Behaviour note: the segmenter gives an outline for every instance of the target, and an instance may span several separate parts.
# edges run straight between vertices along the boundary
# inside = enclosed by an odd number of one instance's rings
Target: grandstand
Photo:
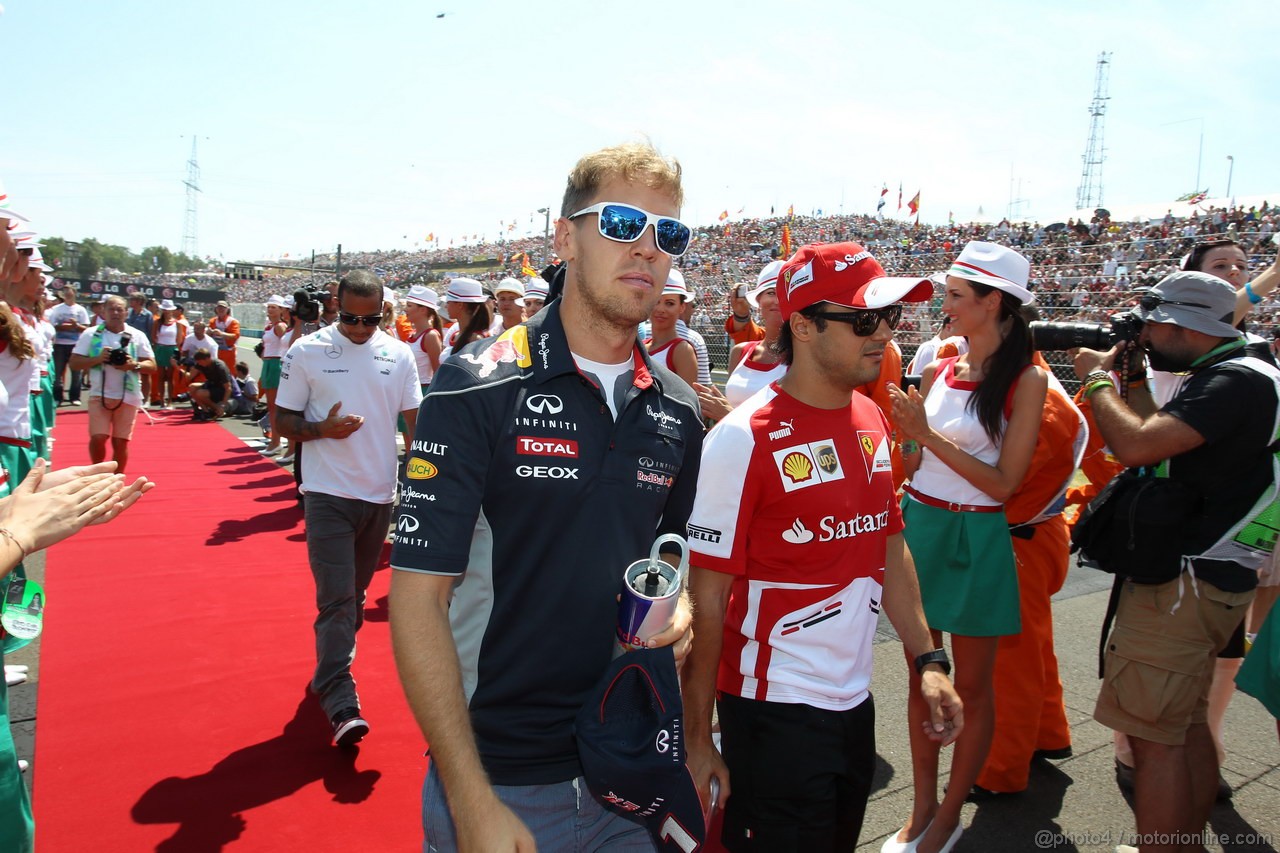
[[[965,242],[978,238],[1011,245],[1032,261],[1031,282],[1043,320],[1098,323],[1134,304],[1134,288],[1153,284],[1171,271],[1195,242],[1216,238],[1232,238],[1243,244],[1256,271],[1271,263],[1277,250],[1272,238],[1280,212],[1261,197],[1230,206],[1205,202],[1147,205],[1120,219],[1104,209],[1059,223],[1013,222],[922,225],[861,215],[772,217],[697,228],[691,250],[677,262],[697,295],[693,326],[706,336],[714,364],[724,366],[729,348],[723,333],[727,294],[736,282],[753,279],[764,263],[781,253],[782,227],[788,224],[793,244],[854,240],[867,246],[891,274],[928,274],[945,269]],[[416,252],[343,253],[343,268],[373,268],[389,286],[402,290],[419,281],[434,285],[459,272],[487,281],[520,274],[523,260],[540,269],[544,242],[541,235],[499,243],[482,243]],[[238,313],[248,320],[271,293],[287,294],[311,279],[308,270],[288,271],[253,280],[228,280],[219,275],[191,275],[201,286],[225,288],[231,301],[247,307]],[[908,356],[932,333],[940,318],[940,297],[908,311],[896,336]],[[1269,298],[1250,315],[1250,330],[1271,339],[1280,320],[1280,304]],[[316,255],[315,264],[332,268],[337,257]],[[316,274],[317,284],[329,279],[332,273]],[[1070,380],[1070,371],[1059,365],[1058,374]]]

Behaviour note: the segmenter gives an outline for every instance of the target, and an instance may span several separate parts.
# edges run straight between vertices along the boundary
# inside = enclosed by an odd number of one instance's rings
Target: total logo
[[[516,452],[520,455],[536,455],[566,458],[578,458],[579,454],[578,444],[575,440],[567,439],[551,439],[522,436],[516,436]]]
[[[523,478],[550,479],[567,479],[578,480],[579,469],[556,466],[540,466],[520,465],[516,467],[516,475]]]
[[[406,475],[408,479],[421,480],[430,479],[436,476],[439,472],[437,466],[427,460],[415,456],[410,458],[407,463],[406,470]]]
[[[876,514],[863,514],[855,515],[847,519],[839,520],[833,515],[824,516],[819,522],[816,538],[818,542],[855,538],[861,534],[876,532],[887,527],[889,520],[889,510]],[[815,533],[806,527],[801,519],[796,518],[792,526],[783,531],[781,535],[784,541],[794,544],[805,544],[815,539]]]
[[[789,492],[815,485],[844,479],[844,471],[833,439],[819,441],[783,448],[773,452],[785,492]]]

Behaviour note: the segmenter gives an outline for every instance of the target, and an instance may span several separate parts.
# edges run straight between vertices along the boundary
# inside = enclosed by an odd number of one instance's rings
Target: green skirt
[[[271,358],[262,360],[260,383],[260,389],[264,391],[278,388],[280,380],[282,365],[281,358]]]
[[[34,829],[31,801],[19,768],[8,717],[7,687],[0,679],[0,850],[27,853],[32,850]]]
[[[977,637],[1014,635],[1020,633],[1020,607],[1016,566],[1006,517],[1003,511],[990,513],[956,512],[923,504],[908,496],[903,498],[904,537],[915,563],[926,618],[930,628],[948,633]]]
[[[1280,603],[1273,606],[1237,674],[1236,682],[1239,689],[1258,699],[1273,716],[1280,719],[1280,614]]]

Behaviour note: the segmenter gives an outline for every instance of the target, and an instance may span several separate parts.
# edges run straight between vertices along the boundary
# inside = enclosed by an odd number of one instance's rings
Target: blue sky
[[[199,251],[232,260],[324,251],[411,248],[433,232],[444,240],[479,233],[496,239],[502,222],[517,222],[516,235],[542,232],[541,207],[558,208],[565,175],[579,155],[605,145],[646,135],[686,167],[686,220],[709,225],[723,209],[747,217],[782,210],[872,212],[882,184],[891,187],[886,212],[895,215],[899,181],[906,199],[921,190],[923,221],[1000,217],[1017,197],[1019,214],[1048,222],[1073,211],[1098,52],[1112,50],[1103,201],[1113,206],[1170,199],[1194,189],[1199,159],[1202,189],[1225,193],[1231,154],[1235,196],[1280,195],[1276,16],[1244,9],[1229,16],[1192,2],[1016,3],[697,2],[628,4],[447,0],[350,3],[259,0],[117,2],[2,0],[0,55],[24,101],[5,98],[0,126],[0,175],[18,206],[47,234],[181,249],[185,197],[182,183],[193,134],[200,145]]]

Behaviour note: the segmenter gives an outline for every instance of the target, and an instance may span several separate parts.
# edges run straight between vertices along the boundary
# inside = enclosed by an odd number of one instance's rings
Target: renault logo
[[[560,398],[554,395],[549,395],[539,394],[530,396],[527,400],[526,405],[531,411],[542,414],[559,414],[563,409],[563,404]]]

